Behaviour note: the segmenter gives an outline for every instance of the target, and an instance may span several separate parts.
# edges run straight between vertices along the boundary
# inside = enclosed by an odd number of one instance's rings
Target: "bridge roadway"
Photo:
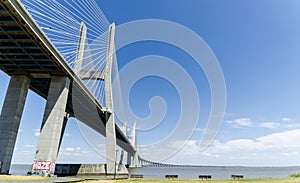
[[[42,97],[47,99],[51,78],[51,76],[67,76],[71,82],[66,111],[72,117],[74,117],[104,136],[106,136],[105,128],[106,124],[105,112],[100,104],[82,82],[78,76],[76,76],[73,70],[64,59],[59,52],[46,36],[27,12],[23,6],[18,0],[0,0],[0,69],[9,75],[25,75],[31,79],[30,85],[30,89]],[[121,148],[130,153],[133,154],[135,150],[126,136],[116,124],[116,139],[117,143]]]

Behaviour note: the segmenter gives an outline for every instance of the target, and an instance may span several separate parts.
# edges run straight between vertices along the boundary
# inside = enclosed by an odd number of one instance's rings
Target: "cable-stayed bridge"
[[[138,158],[139,162],[139,165],[143,167],[200,167],[202,166],[194,165],[187,165],[171,164],[165,163],[155,162],[144,159],[140,157]]]
[[[100,10],[93,0],[82,1],[72,4],[66,0],[61,3],[55,0],[43,1],[30,1],[24,0],[24,5],[18,0],[2,0],[0,4],[0,69],[11,77],[0,118],[0,151],[1,173],[8,173],[20,122],[28,90],[32,90],[47,100],[42,123],[33,167],[33,171],[45,171],[50,174],[54,172],[57,156],[68,118],[74,117],[94,130],[106,137],[106,153],[107,163],[106,174],[113,174],[116,170],[115,161],[117,145],[126,151],[133,158],[132,165],[139,166],[139,162],[136,147],[130,143],[128,138],[115,123],[112,89],[112,82],[115,78],[117,70],[116,57],[114,47],[114,24],[109,24]],[[101,22],[95,22],[86,14],[77,12],[78,6],[95,16]]]

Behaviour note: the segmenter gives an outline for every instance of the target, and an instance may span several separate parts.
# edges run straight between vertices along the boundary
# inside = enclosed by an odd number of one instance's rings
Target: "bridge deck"
[[[98,102],[81,81],[74,73],[72,69],[67,63],[55,47],[34,21],[21,4],[16,0],[0,1],[0,69],[10,75],[22,74],[31,78],[30,89],[46,99],[48,94],[51,78],[51,76],[67,76],[70,78],[72,87],[71,87],[68,100],[67,111],[71,116],[75,117],[96,131],[105,136],[105,117],[101,106]],[[129,152],[134,152],[134,149],[127,138],[117,126],[116,127],[117,143],[120,147]],[[76,112],[76,108],[81,110],[80,112]]]

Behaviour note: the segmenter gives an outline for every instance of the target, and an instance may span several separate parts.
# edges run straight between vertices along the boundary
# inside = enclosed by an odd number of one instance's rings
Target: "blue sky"
[[[209,114],[210,106],[210,92],[208,83],[203,72],[188,54],[173,46],[152,41],[133,44],[121,49],[117,54],[120,69],[136,58],[147,55],[160,55],[171,58],[187,70],[197,87],[201,104],[200,120],[193,136],[182,150],[166,161],[171,163],[209,165],[299,165],[300,138],[300,85],[299,80],[300,52],[300,1],[289,1],[270,0],[262,1],[240,1],[236,0],[220,1],[203,1],[193,0],[187,1],[173,0],[157,1],[159,0],[147,1],[132,0],[130,1],[97,1],[108,20],[118,25],[131,21],[142,19],[160,19],[172,21],[186,26],[201,36],[215,54],[222,68],[226,84],[227,97],[226,112],[222,126],[215,140],[206,151],[199,151],[198,145]],[[178,118],[179,105],[177,93],[173,86],[167,81],[158,77],[148,77],[141,80],[134,85],[130,94],[130,105],[137,116],[144,117],[149,115],[148,101],[151,97],[159,95],[164,98],[168,106],[168,110],[161,126],[152,130],[138,133],[138,145],[146,145],[154,142],[168,134],[174,127],[172,122]],[[40,127],[45,103],[43,99],[32,92],[29,92],[17,140],[13,163],[32,163],[37,142],[37,132]],[[103,158],[96,154],[80,133],[76,121],[71,119],[68,123],[60,153],[57,162],[104,162]],[[9,79],[7,75],[1,72],[0,77],[1,84],[0,93],[0,108],[2,105]],[[150,159],[152,154],[143,154]],[[163,147],[160,151],[164,151]]]

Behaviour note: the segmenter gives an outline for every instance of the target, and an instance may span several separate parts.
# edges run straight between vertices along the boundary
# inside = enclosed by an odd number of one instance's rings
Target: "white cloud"
[[[60,154],[67,156],[70,156],[72,154],[69,152],[61,152]]]
[[[252,120],[251,122],[250,118],[240,118],[238,119],[227,121],[227,123],[232,124],[234,128],[247,127],[252,125]]]
[[[31,152],[27,150],[26,150],[22,150],[21,153],[23,154],[27,154]]]
[[[271,129],[296,129],[300,128],[300,123],[291,123],[291,121],[290,120],[286,120],[284,123],[270,122],[264,122],[259,124],[258,126],[261,127]]]
[[[67,132],[64,136],[68,138],[68,137],[72,136],[68,133]]]
[[[28,145],[30,144],[24,146],[27,148],[33,148],[35,146],[33,145]]]
[[[199,152],[199,146],[197,145],[197,141],[193,140],[189,140],[187,141],[186,142],[186,143],[183,149],[182,150],[182,154],[183,152],[184,156],[188,156],[187,157],[194,154],[198,154]]]
[[[40,133],[40,131],[41,130],[37,129],[32,130],[34,131],[34,136],[39,137]]]
[[[292,119],[290,118],[285,117],[280,120],[287,122],[292,121]]]
[[[194,132],[201,132],[205,129],[201,128],[196,128],[195,127]]]
[[[286,150],[290,148],[295,148],[300,149],[300,140],[299,142],[300,136],[300,129],[296,129],[298,130],[292,130],[276,133],[275,133],[257,138],[258,143],[262,143],[266,148],[273,149],[279,149]]]
[[[300,164],[299,154],[300,150],[300,128],[295,130],[289,130],[281,132],[273,133],[252,139],[235,139],[223,142],[216,140],[204,151],[200,151],[198,141],[192,140],[187,141],[186,145],[168,161],[172,163],[180,164],[223,165],[263,166],[290,165],[296,165]],[[160,151],[164,151],[164,148],[160,148]],[[151,153],[146,155],[151,156]]]
[[[221,155],[208,153],[206,152],[202,152],[201,155],[208,157],[217,158],[221,157],[219,156]]]
[[[281,160],[280,155],[287,152],[300,152],[300,129],[292,130],[276,133],[271,134],[263,136],[253,139],[237,139],[222,143],[216,140],[211,147],[206,150],[211,153],[218,152],[222,152],[223,155],[238,156],[247,158],[248,155],[250,159],[254,157],[249,156],[250,153],[254,153],[261,156],[264,155],[266,156],[266,161],[273,156],[278,156],[277,158]],[[294,155],[296,154],[291,154]]]
[[[292,128],[290,129],[300,128],[300,123],[295,123],[291,124],[286,124],[282,127],[287,128]]]
[[[20,128],[19,127],[18,132],[22,132],[24,131]]]
[[[259,127],[270,129],[295,129],[300,128],[300,123],[292,123],[292,119],[286,117],[281,119],[283,121],[279,122],[271,122],[273,121],[268,122],[264,122],[258,123],[260,122],[255,123],[253,123],[251,119],[249,118],[240,118],[233,120],[228,120],[227,123],[232,125],[233,128],[250,127],[254,127],[254,124],[257,125]]]
[[[39,137],[40,136],[40,132],[36,132],[35,131],[34,136]]]
[[[281,124],[280,126],[280,123],[270,122],[262,122],[264,123],[260,123],[259,126],[264,128],[271,129],[276,129],[280,128]]]
[[[65,151],[74,151],[76,149],[69,147],[65,149],[67,150]]]

